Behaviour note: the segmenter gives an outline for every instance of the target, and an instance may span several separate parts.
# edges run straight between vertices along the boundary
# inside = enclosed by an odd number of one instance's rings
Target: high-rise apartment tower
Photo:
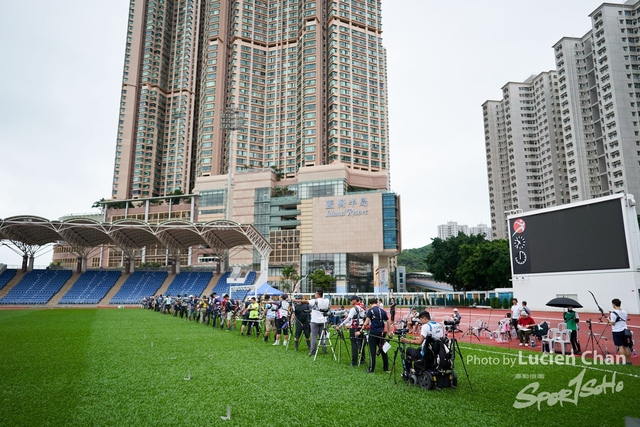
[[[504,212],[519,209],[526,211],[565,203],[566,198],[564,181],[566,174],[559,112],[557,108],[558,100],[558,79],[555,71],[549,71],[531,77],[523,82],[510,82],[502,87],[503,100],[497,101],[486,101],[483,105],[487,166],[490,200],[492,235],[503,239],[506,235],[506,225]]]
[[[487,101],[483,105],[492,227],[495,237],[506,238],[505,212],[516,210],[526,211],[624,192],[640,197],[640,42],[639,31],[640,1],[629,0],[622,4],[604,3],[590,14],[592,29],[581,37],[564,37],[553,45],[557,69],[520,83],[509,83],[503,87],[503,100]]]
[[[163,196],[177,191],[191,193],[197,178],[226,174],[232,158],[234,170],[272,168],[285,178],[294,178],[301,167],[343,163],[353,170],[388,173],[389,155],[386,72],[386,54],[381,37],[381,0],[130,0],[128,27],[112,192],[112,199],[131,199]],[[224,111],[232,108],[240,110],[247,119],[244,128],[231,132],[221,128],[221,118]],[[230,147],[234,148],[236,154],[230,157]]]

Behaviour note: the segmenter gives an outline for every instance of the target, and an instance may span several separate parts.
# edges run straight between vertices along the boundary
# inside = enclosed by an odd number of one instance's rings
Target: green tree
[[[420,248],[408,249],[403,250],[397,257],[397,261],[398,265],[405,266],[408,273],[413,272],[423,272],[427,271],[426,257],[433,249],[431,244]]]
[[[457,274],[462,284],[462,290],[466,291],[475,290],[486,290],[493,289],[497,287],[511,287],[510,276],[509,251],[508,241],[504,240],[495,240],[482,242],[476,245],[464,244],[460,246],[459,250],[462,263],[457,270]]]
[[[280,282],[283,290],[292,291],[295,284],[299,279],[298,272],[293,265],[289,265],[284,267],[281,272],[281,277]]]
[[[324,291],[330,288],[334,281],[333,276],[329,275],[322,269],[317,269],[307,277],[311,281],[314,287],[321,289]]]
[[[471,251],[466,249],[461,253],[459,248],[463,245],[475,246],[486,241],[483,235],[478,235],[468,236],[461,232],[456,237],[452,237],[446,240],[438,238],[433,239],[431,245],[433,249],[426,257],[427,268],[435,280],[451,284],[456,291],[464,290],[464,283],[458,274],[458,269],[469,255]]]

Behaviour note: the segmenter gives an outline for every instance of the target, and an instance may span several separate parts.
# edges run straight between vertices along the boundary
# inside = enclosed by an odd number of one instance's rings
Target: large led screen
[[[509,227],[513,274],[546,273],[553,272],[622,269],[629,268],[629,263],[623,219],[622,208],[620,198],[555,211],[509,219]]]

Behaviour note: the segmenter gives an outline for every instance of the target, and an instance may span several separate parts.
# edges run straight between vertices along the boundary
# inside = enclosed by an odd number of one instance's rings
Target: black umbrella
[[[564,297],[559,297],[553,299],[549,301],[546,305],[551,307],[570,308],[580,308],[584,307],[581,304],[574,300],[570,298]]]

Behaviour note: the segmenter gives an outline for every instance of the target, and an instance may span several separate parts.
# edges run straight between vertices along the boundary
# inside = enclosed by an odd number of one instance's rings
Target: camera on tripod
[[[444,320],[443,323],[445,327],[446,330],[452,332],[450,331],[454,331],[456,328],[457,322],[454,320]]]
[[[394,332],[393,332],[398,338],[399,339],[406,336],[406,335],[409,331],[409,328],[407,328],[407,323],[404,321],[400,321],[400,327],[396,328]]]

